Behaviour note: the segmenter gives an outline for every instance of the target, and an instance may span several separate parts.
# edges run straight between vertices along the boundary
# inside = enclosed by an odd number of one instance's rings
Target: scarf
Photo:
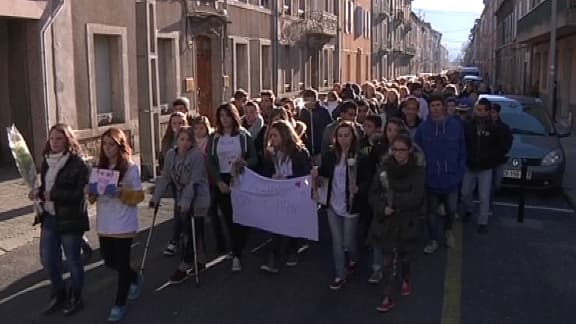
[[[416,159],[414,154],[410,154],[410,156],[406,164],[400,166],[395,159],[391,156],[388,168],[388,174],[390,178],[398,179],[402,179],[408,177],[413,173],[416,166]]]
[[[54,186],[57,176],[60,171],[66,164],[69,158],[69,154],[59,153],[55,154],[49,154],[45,156],[45,160],[48,166],[45,176],[45,192],[50,192]],[[55,215],[55,206],[53,202],[49,201],[49,197],[45,197],[46,201],[44,205],[45,211],[52,215]]]

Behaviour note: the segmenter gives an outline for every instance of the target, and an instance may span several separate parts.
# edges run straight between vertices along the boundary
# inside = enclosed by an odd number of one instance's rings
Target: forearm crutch
[[[149,250],[150,245],[154,228],[156,223],[157,215],[159,210],[160,204],[159,200],[155,206],[154,210],[152,223],[150,228],[148,234],[143,255],[142,258],[140,269],[140,273],[143,277],[143,275],[145,264]]]

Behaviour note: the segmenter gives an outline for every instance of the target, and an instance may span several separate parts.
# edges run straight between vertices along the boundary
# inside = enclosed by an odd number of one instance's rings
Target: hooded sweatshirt
[[[426,160],[426,170],[427,186],[429,190],[438,193],[448,193],[459,189],[461,183],[466,169],[467,150],[466,149],[466,140],[461,122],[453,118],[446,117],[444,120],[437,121],[430,118],[422,123],[416,132],[415,137],[415,141],[425,154]]]

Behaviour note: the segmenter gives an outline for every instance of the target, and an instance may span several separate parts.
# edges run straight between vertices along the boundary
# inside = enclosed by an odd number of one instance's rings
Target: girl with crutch
[[[170,277],[170,282],[174,284],[181,283],[188,278],[188,273],[193,270],[198,284],[198,271],[204,267],[205,257],[203,241],[196,239],[196,227],[204,227],[204,218],[208,213],[210,205],[210,191],[204,157],[195,144],[194,131],[192,127],[185,126],[180,128],[177,134],[177,146],[167,152],[163,171],[157,182],[153,197],[149,204],[151,208],[157,207],[161,197],[169,185],[175,186],[176,216],[182,218],[183,224],[183,248],[181,256],[181,261],[177,269]]]

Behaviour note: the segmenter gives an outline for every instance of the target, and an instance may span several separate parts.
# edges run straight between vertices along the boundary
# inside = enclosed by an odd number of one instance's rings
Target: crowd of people
[[[476,219],[478,234],[487,234],[490,215],[494,213],[493,200],[512,141],[510,129],[499,118],[500,107],[477,96],[490,90],[483,85],[460,84],[441,75],[425,79],[338,84],[321,100],[317,90],[309,89],[302,92],[303,106],[292,98],[275,98],[273,91],[263,91],[257,100],[249,100],[246,91],[237,90],[232,100],[217,107],[213,121],[206,116],[193,116],[187,98],[175,99],[159,153],[160,172],[149,207],[156,208],[163,197],[174,198],[173,234],[163,253],[167,256],[179,255],[180,264],[168,280],[176,285],[187,279],[192,270],[202,269],[206,263],[204,221],[210,217],[218,253],[229,257],[232,272],[240,272],[250,229],[233,222],[233,207],[230,194],[233,178],[246,167],[272,179],[286,179],[311,175],[315,191],[327,191],[326,200],[319,199],[319,216],[327,218],[331,237],[334,273],[328,288],[340,290],[357,267],[361,250],[368,248],[372,256],[369,284],[377,284],[384,280],[383,298],[377,309],[386,313],[394,308],[400,297],[412,294],[411,261],[423,245],[423,253],[432,254],[442,247],[454,247],[453,223],[459,214],[465,223],[474,215],[473,197],[477,190],[480,203]],[[137,299],[142,290],[143,279],[130,265],[130,246],[138,230],[138,204],[145,199],[138,169],[131,158],[131,150],[122,129],[111,128],[102,135],[100,156],[94,167],[119,172],[119,185],[108,185],[102,193],[95,183],[89,183],[89,166],[82,160],[78,143],[69,126],[58,124],[50,130],[41,171],[42,186],[30,193],[30,198],[42,201],[43,211],[37,220],[41,225],[41,262],[51,277],[52,293],[46,314],[62,309],[67,316],[82,309],[83,271],[82,255],[83,235],[89,228],[86,204],[97,203],[96,226],[105,265],[118,273],[117,295],[109,316],[110,321],[120,321],[127,313],[126,301]],[[309,244],[305,240],[270,233],[271,238],[260,270],[276,274],[284,267],[298,266],[298,249]],[[71,290],[66,289],[62,277],[62,250],[71,274]]]

